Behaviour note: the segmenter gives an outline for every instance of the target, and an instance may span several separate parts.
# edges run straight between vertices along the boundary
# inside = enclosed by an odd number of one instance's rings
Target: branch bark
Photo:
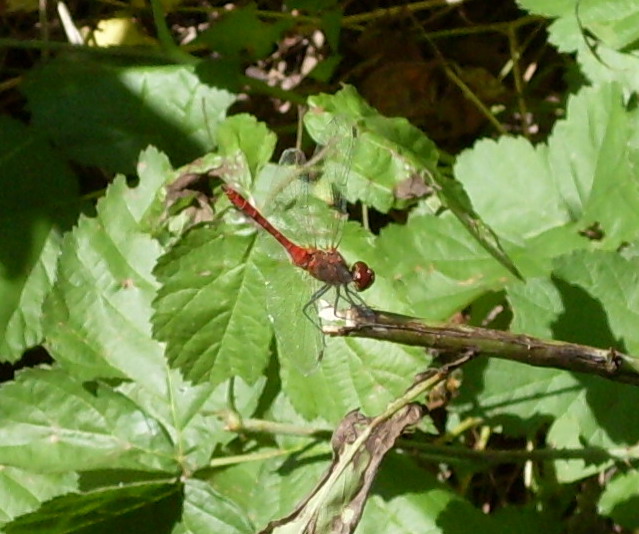
[[[525,335],[464,325],[433,325],[420,319],[381,311],[352,308],[347,315],[345,325],[325,327],[324,332],[329,335],[378,339],[414,346],[418,346],[454,354],[474,354],[515,361],[539,367],[550,367],[571,371],[597,375],[610,380],[639,386],[639,359],[620,352],[613,348],[603,349],[567,342],[544,340]]]

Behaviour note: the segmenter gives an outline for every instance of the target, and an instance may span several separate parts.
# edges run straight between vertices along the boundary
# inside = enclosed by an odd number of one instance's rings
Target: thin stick
[[[513,70],[513,75],[517,97],[518,106],[521,117],[522,131],[525,137],[529,139],[530,135],[528,124],[528,112],[524,96],[524,90],[523,77],[521,72],[520,59],[521,58],[516,31],[513,27],[510,27],[508,33],[508,39]]]
[[[349,310],[349,325],[325,327],[324,332],[329,335],[378,339],[416,346],[421,346],[454,354],[466,354],[471,351],[478,355],[482,355],[515,361],[539,367],[550,367],[600,376],[618,382],[639,385],[639,358],[624,354],[612,348],[603,349],[572,343],[539,339],[530,336],[483,328],[460,325],[438,325],[430,324],[420,319],[384,312],[369,310],[364,315],[356,308]]]

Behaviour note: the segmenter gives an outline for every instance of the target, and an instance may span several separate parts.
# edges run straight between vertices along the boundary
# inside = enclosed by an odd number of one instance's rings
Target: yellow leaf
[[[90,33],[88,28],[83,28],[82,33],[87,39],[88,43],[101,47],[124,45],[151,45],[155,44],[155,40],[143,33],[131,18],[127,17],[116,17],[118,18],[105,19],[99,22],[94,32]]]

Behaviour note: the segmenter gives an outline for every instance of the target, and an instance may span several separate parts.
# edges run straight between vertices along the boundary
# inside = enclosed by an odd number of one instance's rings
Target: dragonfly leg
[[[321,323],[318,318],[316,322],[309,312],[310,308],[315,305],[320,298],[330,289],[331,285],[327,284],[323,286],[313,294],[308,302],[304,306],[302,310],[305,317],[317,328],[321,331]]]
[[[358,310],[366,315],[371,314],[371,310],[369,307],[360,295],[350,287],[347,285],[343,285],[344,293],[344,297],[347,302],[352,306],[357,308]],[[339,290],[338,292],[338,299],[339,297]]]
[[[338,308],[339,302],[342,297],[341,298],[340,290],[341,286],[336,286],[336,295],[335,300],[333,306],[333,310],[336,316],[337,316],[338,312]]]

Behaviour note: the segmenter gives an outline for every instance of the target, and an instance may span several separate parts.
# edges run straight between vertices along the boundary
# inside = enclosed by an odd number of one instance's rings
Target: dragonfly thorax
[[[308,261],[303,268],[315,278],[327,284],[338,286],[346,285],[353,283],[357,291],[362,291],[370,287],[374,280],[374,272],[363,262],[357,262],[349,269],[347,262],[341,254],[335,249],[324,250],[318,249],[313,249],[309,254]]]

